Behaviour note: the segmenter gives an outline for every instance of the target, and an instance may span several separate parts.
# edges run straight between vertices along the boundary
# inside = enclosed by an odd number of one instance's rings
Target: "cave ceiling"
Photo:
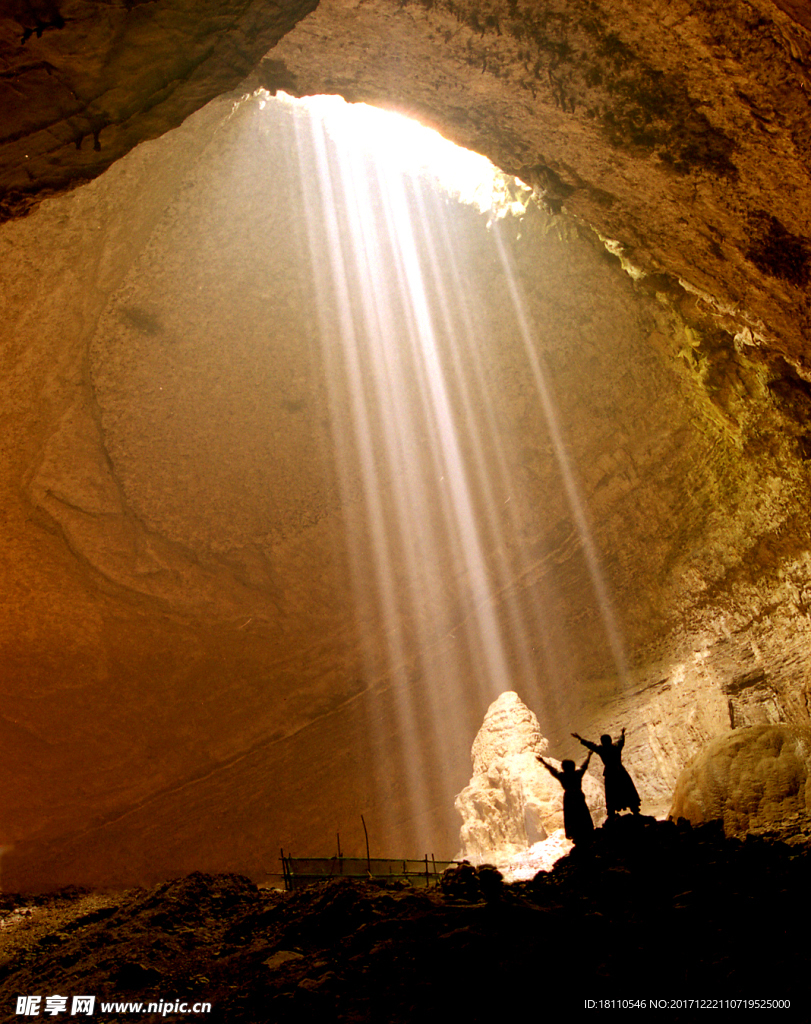
[[[650,808],[665,809],[677,773],[703,743],[729,726],[771,722],[807,724],[811,411],[808,284],[811,265],[808,96],[811,23],[802,3],[562,2],[548,4],[331,0],[320,3],[19,2],[0,14],[0,275],[4,390],[2,712],[3,791],[0,814],[3,871],[20,885],[143,881],[194,868],[273,872],[280,843],[299,853],[329,853],[336,829],[356,833],[363,813],[383,854],[455,853],[453,797],[467,782],[469,748],[488,703],[504,689],[518,689],[563,757],[569,731],[628,727],[631,764]],[[346,351],[324,340],[347,333],[328,247],[314,242],[313,209],[322,212],[316,134],[299,108],[268,101],[278,89],[296,97],[330,92],[407,114],[487,158],[534,190],[532,202],[498,220],[440,194],[404,193],[403,205],[423,226],[412,252],[434,275],[425,299],[442,390],[403,325],[390,326],[390,349],[362,342],[360,380]],[[397,232],[376,240],[381,276],[368,279],[348,244],[346,291],[359,306],[397,293]],[[450,444],[431,446],[443,416],[467,426]],[[475,545],[456,514],[463,475],[480,482],[464,492]],[[347,198],[335,228],[356,241]],[[370,365],[388,374],[389,396],[376,395]],[[362,422],[357,409],[374,398],[382,408]]]

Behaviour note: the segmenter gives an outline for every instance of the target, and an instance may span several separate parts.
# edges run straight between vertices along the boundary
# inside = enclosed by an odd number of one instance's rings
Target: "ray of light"
[[[422,230],[428,235],[434,225],[441,231],[441,247],[444,263],[434,251],[432,269],[438,278],[444,268],[449,281],[440,298],[453,297],[453,309],[446,300],[442,302],[442,312],[451,342],[451,372],[455,379],[466,382],[462,395],[464,403],[464,420],[468,428],[475,480],[483,495],[479,505],[496,563],[494,592],[502,596],[508,608],[508,615],[502,629],[511,629],[514,634],[512,648],[518,652],[522,680],[531,680],[537,676],[536,659],[540,653],[547,678],[555,678],[561,659],[560,649],[553,650],[547,638],[546,616],[539,614],[539,606],[523,604],[516,600],[514,592],[516,581],[515,563],[509,561],[505,554],[506,538],[520,537],[521,528],[511,498],[516,485],[503,453],[503,440],[488,397],[486,373],[481,361],[471,311],[471,295],[457,261],[456,252],[442,208],[436,201],[436,196],[428,195],[426,201],[433,199],[432,209],[428,212],[421,203]],[[543,693],[533,687],[536,705],[545,703]],[[522,558],[524,573],[530,571],[530,565]]]
[[[355,147],[331,147],[322,119],[311,118],[308,133],[298,132],[303,177],[313,183],[306,207],[311,250],[327,258],[315,261],[319,313],[339,451],[339,468],[347,508],[352,509],[356,475],[361,488],[366,533],[350,529],[349,536],[353,564],[358,568],[353,581],[358,608],[365,609],[371,604],[378,613],[384,650],[382,664],[376,643],[366,649],[369,679],[390,676],[397,718],[395,736],[411,737],[417,729],[413,690],[409,687],[407,641],[403,633],[407,617],[402,609],[395,561],[403,556],[408,564],[418,555],[401,550],[404,545],[420,546],[420,533],[398,530],[408,497],[422,507],[421,481],[415,477],[416,460],[409,457],[408,415],[404,407],[404,391],[398,384],[394,346],[374,344],[377,338],[389,339],[395,332],[396,296],[390,295],[390,283],[376,269],[386,264],[389,255],[368,199],[371,185],[361,151]],[[425,814],[423,768],[416,756],[401,747],[394,753],[416,818]],[[388,495],[394,500],[395,522],[384,507]],[[388,393],[387,405],[377,400],[378,389]],[[371,560],[373,573],[368,577],[361,568]],[[341,404],[348,398],[348,418]]]
[[[391,135],[385,115],[375,111],[364,142],[352,107],[333,97],[308,101],[308,113],[295,115],[295,131],[316,303],[315,314],[329,392],[331,422],[353,575],[352,598],[364,649],[364,680],[375,699],[368,705],[372,742],[395,770],[380,774],[384,787],[377,810],[382,832],[398,833],[396,820],[385,821],[393,777],[402,780],[401,798],[410,806],[411,832],[429,847],[432,807],[452,802],[461,780],[442,770],[463,737],[467,745],[480,720],[471,721],[470,707],[482,708],[520,677],[527,684],[539,677],[538,661],[545,662],[545,676],[553,678],[562,654],[550,640],[546,609],[518,597],[520,579],[535,568],[521,550],[518,509],[520,483],[504,452],[506,441],[495,414],[475,322],[476,297],[466,281],[447,208],[448,194],[491,212],[510,204],[497,171],[484,161],[439,139],[440,156],[419,150],[415,139],[426,130],[399,119]],[[514,269],[496,230],[494,261],[508,299],[505,309],[521,338],[615,658],[621,670],[625,659],[584,510]],[[441,175],[450,175],[447,186],[436,187]]]
[[[611,648],[619,680],[624,681],[627,677],[627,663],[621,635],[602,572],[584,502],[580,494],[573,465],[565,445],[554,399],[548,383],[548,376],[544,369],[535,344],[520,286],[519,277],[497,228],[493,233],[517,322],[540,400],[570,508],[584,552],[606,635]]]

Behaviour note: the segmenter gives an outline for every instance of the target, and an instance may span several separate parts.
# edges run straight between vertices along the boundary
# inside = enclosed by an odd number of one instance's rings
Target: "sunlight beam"
[[[455,761],[461,735],[468,750],[471,718],[519,678],[547,703],[536,682],[540,676],[554,680],[562,653],[549,643],[548,617],[555,613],[523,594],[524,579],[531,580],[531,595],[545,594],[549,583],[521,547],[519,472],[494,411],[494,395],[482,357],[488,343],[474,317],[477,306],[451,219],[464,204],[489,232],[494,285],[506,296],[505,314],[525,356],[618,673],[625,678],[624,653],[581,498],[518,279],[497,225],[501,217],[524,212],[530,191],[505,177],[482,156],[466,152],[409,120],[329,96],[296,100],[279,94],[293,117],[319,344],[326,373],[332,435],[353,578],[350,587],[361,641],[373,745],[404,781],[413,830],[429,843],[432,808],[452,802],[461,781],[436,768]],[[383,778],[377,819],[386,818],[386,783]]]

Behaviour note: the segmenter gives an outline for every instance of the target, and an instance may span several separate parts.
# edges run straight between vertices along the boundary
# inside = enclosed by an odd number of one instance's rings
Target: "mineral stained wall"
[[[0,806],[4,885],[145,881],[194,868],[273,872],[280,844],[300,854],[329,852],[338,829],[346,853],[362,849],[361,813],[379,853],[453,855],[459,830],[452,799],[467,782],[470,744],[490,701],[511,688],[536,712],[555,758],[576,753],[568,733],[628,732],[626,755],[647,806],[666,810],[677,774],[708,739],[733,726],[807,723],[811,394],[806,378],[806,25],[774,3],[670,6],[665,18],[649,4],[447,7],[325,3],[278,44],[242,90],[197,112],[180,128],[135,149],[89,185],[49,200],[0,229],[3,384],[2,766],[9,786]],[[522,176],[538,200],[488,226],[488,215],[433,192],[404,192],[411,220],[430,225],[413,243],[435,332],[431,378],[419,347],[376,345],[385,332],[358,330],[357,361],[345,347],[326,227],[312,232],[326,208],[309,124],[258,97],[237,102],[260,85],[296,92],[335,91],[412,111]],[[123,105],[99,131],[78,111],[41,111],[37,74],[74,91],[83,110],[96,110],[65,69],[87,67],[73,6],[29,5],[1,21],[3,52],[24,56],[2,87],[31,87],[30,116],[0,147],[9,214],[96,172],[141,138],[163,132],[204,99],[234,85],[305,11],[269,27],[256,6],[255,45],[204,88],[180,74],[174,96],[192,90],[169,117],[131,75],[127,101],[115,83],[148,44],[121,32],[101,76]],[[157,4],[108,11],[153,39]],[[210,4],[220,54],[240,38]],[[347,288],[362,311],[365,279],[355,263]],[[438,447],[437,407],[454,427],[452,444]],[[350,200],[343,196],[337,234],[351,238]],[[394,271],[377,283],[396,296]]]

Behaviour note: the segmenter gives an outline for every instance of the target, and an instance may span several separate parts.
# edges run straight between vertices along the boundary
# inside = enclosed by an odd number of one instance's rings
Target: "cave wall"
[[[9,786],[0,807],[5,885],[143,881],[198,867],[268,873],[281,843],[296,853],[323,853],[338,828],[349,853],[363,812],[381,849],[452,854],[459,836],[452,799],[469,777],[469,748],[488,703],[503,689],[515,689],[537,713],[556,757],[570,756],[568,732],[628,728],[628,756],[649,809],[665,809],[678,771],[707,740],[730,726],[807,721],[809,387],[805,382],[804,27],[774,5],[679,8],[664,35],[645,4],[562,6],[535,12],[378,3],[324,5],[275,47],[239,93],[202,109],[176,131],[136,149],[93,182],[2,226],[4,422],[3,767]],[[532,183],[539,201],[496,227],[526,300],[532,343],[554,398],[558,426],[552,429],[522,344],[487,216],[461,206],[448,213],[474,329],[461,380],[495,425],[468,424],[467,437],[492,444],[488,474],[510,485],[482,547],[482,573],[497,586],[476,590],[458,545],[419,567],[419,602],[409,595],[411,563],[395,564],[399,656],[392,657],[391,614],[351,582],[376,576],[359,459],[339,444],[351,401],[349,383],[329,371],[316,317],[319,266],[304,231],[307,190],[296,173],[292,122],[243,96],[259,85],[299,92],[336,91],[414,112]],[[3,180],[11,214],[112,162],[105,145],[48,149],[51,170]],[[574,512],[554,447],[562,436],[584,512]],[[24,46],[54,45],[78,28],[62,8],[66,27],[31,31]],[[589,560],[597,559],[611,610],[601,609]],[[443,503],[429,464],[422,473],[428,505]],[[213,75],[204,98],[232,85],[249,69],[240,63],[227,83]],[[499,671],[492,671],[488,628],[500,639]],[[447,370],[456,356],[447,337],[439,348]],[[142,132],[158,135],[187,108]],[[268,48],[260,32],[249,65]],[[132,5],[144,23],[152,5]],[[126,38],[121,54],[142,52]]]
[[[459,3],[327,0],[290,34],[314,4],[243,4],[129,3],[118,5],[38,1],[13,4],[0,19],[0,51],[4,64],[0,103],[6,132],[0,144],[0,186],[5,217],[26,211],[38,198],[92,177],[142,139],[163,133],[216,94],[235,87],[272,46],[257,79],[292,92],[334,92],[412,112],[535,186],[554,210],[563,207],[623,243],[638,264],[682,278],[705,295],[749,342],[777,345],[801,371],[805,365],[806,291],[809,265],[807,95],[811,31],[802,4],[770,1],[672,4],[663,18],[660,6],[641,0],[605,3],[568,0],[536,6],[498,0]]]
[[[535,186],[552,209],[563,209],[622,242],[630,258],[648,270],[664,270],[703,294],[725,325],[743,333],[747,342],[777,344],[796,366],[805,367],[809,244],[808,57],[811,41],[806,18],[792,5],[771,3],[680,3],[667,8],[635,0],[619,3],[570,2],[523,5],[516,3],[357,3],[352,0],[329,0],[279,44],[264,63],[263,80],[309,92],[339,92],[353,99],[379,103],[412,112]]]
[[[257,0],[239,0],[235,3],[133,0],[115,4],[69,0],[11,0],[0,14],[0,55],[3,71],[0,81],[0,220],[23,215],[45,196],[69,189],[95,177],[141,141],[163,134],[214,97],[237,86],[269,48],[316,6],[317,0],[268,5]]]

